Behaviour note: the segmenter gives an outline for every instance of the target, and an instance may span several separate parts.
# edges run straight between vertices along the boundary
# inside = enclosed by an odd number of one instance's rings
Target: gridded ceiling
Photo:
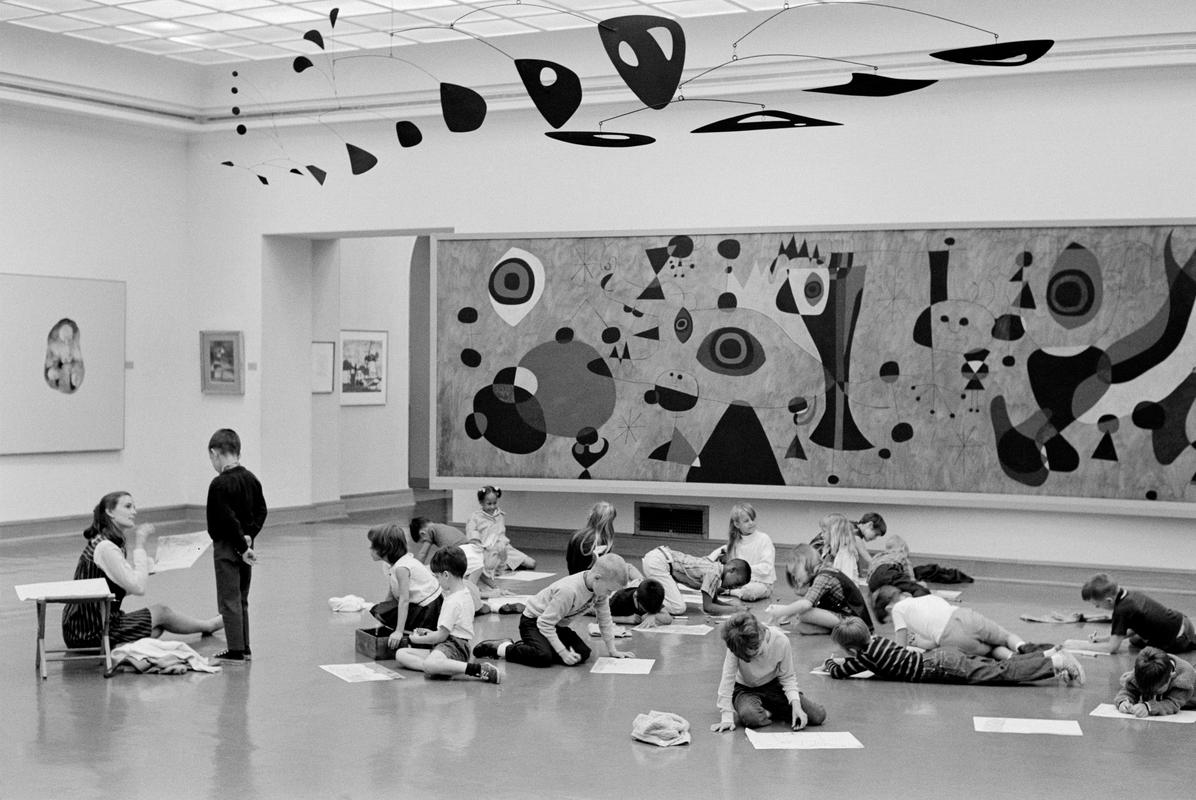
[[[592,26],[598,20],[634,13],[684,18],[755,11],[780,11],[785,0],[553,0],[470,2],[445,0],[311,0],[304,2],[278,2],[274,0],[0,0],[0,21],[191,62],[209,64],[280,58],[312,52],[312,44],[301,39],[305,31],[318,26],[323,31],[326,51],[343,51],[459,39],[462,34],[446,29],[450,22],[477,36],[490,37]],[[339,8],[335,29],[329,29],[329,12]]]

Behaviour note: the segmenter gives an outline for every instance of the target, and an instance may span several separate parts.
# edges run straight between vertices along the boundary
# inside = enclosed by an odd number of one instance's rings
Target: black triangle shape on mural
[[[661,285],[658,280],[654,279],[651,284],[643,290],[637,299],[644,300],[664,300],[664,294]]]
[[[666,462],[668,461],[668,454],[671,442],[667,442],[655,448],[648,456],[648,459]]]
[[[604,20],[598,23],[598,29],[604,49],[623,81],[646,106],[660,111],[670,103],[680,81],[684,67],[686,44],[684,32],[679,23],[669,18],[649,15],[627,15]],[[652,31],[661,31],[668,36],[671,44],[667,54]],[[624,60],[624,51],[633,61]]]
[[[998,318],[994,323],[991,333],[993,338],[1004,341],[1018,341],[1025,333],[1024,325],[1020,316],[1012,314],[1005,314]]]
[[[655,274],[659,274],[668,261],[669,255],[668,248],[664,247],[645,248],[645,253],[652,269]]]
[[[873,73],[857,73],[852,73],[849,83],[808,89],[803,91],[853,96],[882,97],[893,96],[918,90],[936,83],[934,79],[904,79],[887,77]]]
[[[1020,282],[1024,281],[1024,268],[1019,268],[1015,274],[1009,279],[1009,282]]]
[[[315,180],[322,186],[324,183],[327,175],[326,171],[314,165],[306,165],[306,168]]]
[[[800,247],[797,252],[796,257],[800,259],[803,258],[807,259],[810,257],[809,252],[808,245],[807,241],[803,239],[803,241]]]
[[[485,99],[475,91],[467,87],[448,83],[440,83],[440,97],[442,114],[447,127],[452,132],[460,133],[471,132],[478,129],[484,122],[487,112],[487,105]]]
[[[787,450],[785,457],[787,459],[807,460],[806,454],[800,442],[799,438],[795,435]]]
[[[546,121],[556,130],[569,120],[579,107],[582,100],[582,88],[580,80],[576,73],[564,66],[550,61],[534,59],[515,59],[515,66],[530,98]],[[551,82],[546,84],[544,80],[546,72],[551,73]]]
[[[321,33],[315,29],[308,30],[303,36],[303,39],[311,42],[317,45],[321,50],[325,49],[324,41]]]
[[[841,123],[803,116],[777,110],[765,109],[731,117],[701,126],[690,132],[695,133],[729,133],[828,126],[839,126]]]
[[[912,339],[917,344],[929,348],[933,347],[933,340],[931,322],[932,309],[929,306],[920,313],[915,322],[912,333]]]
[[[1036,308],[1036,302],[1034,298],[1033,293],[1029,284],[1024,284],[1020,293],[1020,295],[1015,307],[1025,310]]]
[[[659,341],[660,337],[659,327],[656,327],[634,334],[635,337]]]
[[[617,346],[612,348],[608,357],[615,360],[619,360],[619,355]]]
[[[352,174],[357,175],[363,174],[371,169],[378,163],[378,159],[371,153],[357,146],[346,142],[346,146],[351,164]]]
[[[790,281],[786,279],[782,281],[781,285],[776,296],[776,306],[781,312],[791,314],[798,314],[799,310],[792,292]]]
[[[1037,60],[1047,53],[1054,44],[1054,40],[1046,39],[1007,42],[947,50],[930,53],[932,57],[942,60],[972,66],[996,66],[1011,67],[1022,66]]]
[[[728,407],[705,443],[700,454],[701,466],[691,468],[686,477],[686,482],[705,483],[726,483],[760,485],[784,485],[784,479],[773,452],[771,443],[753,407],[736,401]]]
[[[1092,459],[1111,461],[1119,461],[1115,446],[1110,433],[1106,432],[1091,455]]]
[[[586,469],[579,474],[578,479],[591,479],[591,475],[588,469]]]
[[[624,345],[622,355],[622,359],[629,360],[631,358],[628,345],[625,342]]]

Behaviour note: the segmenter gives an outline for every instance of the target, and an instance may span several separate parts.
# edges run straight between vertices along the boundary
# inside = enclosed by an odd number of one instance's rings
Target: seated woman
[[[116,599],[110,611],[109,638],[112,646],[146,637],[159,637],[163,632],[211,634],[223,628],[223,618],[217,615],[205,621],[178,613],[166,606],[157,604],[124,614],[119,608],[126,594],[145,595],[148,576],[148,560],[144,542],[153,532],[153,525],[135,526],[136,508],[132,498],[127,492],[113,492],[104,496],[93,510],[93,522],[83,533],[87,541],[73,576],[75,580],[105,578]],[[64,607],[62,622],[63,637],[68,647],[98,647],[102,634],[102,616],[100,607],[94,603],[67,603]],[[126,537],[131,531],[133,536],[133,562],[127,560]]]

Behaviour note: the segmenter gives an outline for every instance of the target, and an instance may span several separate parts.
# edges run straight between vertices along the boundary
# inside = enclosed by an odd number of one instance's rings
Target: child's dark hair
[[[644,579],[635,590],[635,601],[638,607],[646,613],[653,614],[659,613],[663,607],[665,593],[663,585],[655,579]]]
[[[903,593],[898,587],[891,585],[882,585],[876,589],[873,595],[873,607],[877,623],[883,624],[888,621],[889,615],[888,607],[902,598],[899,596]]]
[[[1115,597],[1119,590],[1120,586],[1105,573],[1099,573],[1090,578],[1082,587],[1081,592],[1082,599],[1086,601],[1097,601]]]
[[[218,453],[239,456],[241,452],[241,442],[239,436],[233,429],[223,428],[216,431],[211,437],[208,444],[208,449],[217,451]]]
[[[887,532],[887,526],[882,516],[875,512],[867,512],[860,517],[857,524],[871,523],[878,536],[884,536]]]
[[[383,560],[392,565],[408,552],[406,539],[401,528],[395,523],[370,528],[367,533],[367,537],[373,548]]]
[[[447,572],[457,578],[463,578],[467,567],[467,559],[460,547],[454,545],[441,548],[432,557],[429,567],[432,573]]]
[[[834,643],[846,650],[853,651],[864,650],[870,642],[871,634],[866,623],[858,617],[850,616],[840,621],[831,631],[831,638]]]
[[[1135,680],[1144,699],[1149,699],[1161,693],[1166,686],[1174,669],[1174,662],[1170,656],[1161,649],[1151,646],[1147,646],[1142,649],[1136,658],[1133,670]]]
[[[483,485],[477,492],[477,499],[479,503],[483,502],[485,498],[488,494],[494,494],[497,499],[501,499],[502,495],[501,489],[497,487],[489,485]]]
[[[418,542],[422,541],[422,531],[429,523],[428,518],[418,517],[413,517],[409,527],[410,537],[413,542]]]
[[[729,617],[722,626],[721,635],[729,651],[739,659],[745,661],[750,661],[759,646],[763,636],[763,628],[757,619],[748,611],[739,611]]]
[[[123,534],[111,520],[108,513],[114,509],[122,497],[129,495],[127,491],[116,491],[104,495],[93,509],[93,517],[92,524],[83,533],[85,539],[90,540],[104,532],[118,545],[123,545],[124,539]]]
[[[722,586],[726,589],[732,589],[742,587],[751,581],[752,570],[750,564],[742,559],[735,558],[727,560],[722,573]]]

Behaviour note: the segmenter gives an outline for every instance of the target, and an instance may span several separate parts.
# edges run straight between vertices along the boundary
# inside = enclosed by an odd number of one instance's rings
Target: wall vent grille
[[[709,506],[635,502],[635,525],[634,534],[639,535],[696,538],[708,538]]]

